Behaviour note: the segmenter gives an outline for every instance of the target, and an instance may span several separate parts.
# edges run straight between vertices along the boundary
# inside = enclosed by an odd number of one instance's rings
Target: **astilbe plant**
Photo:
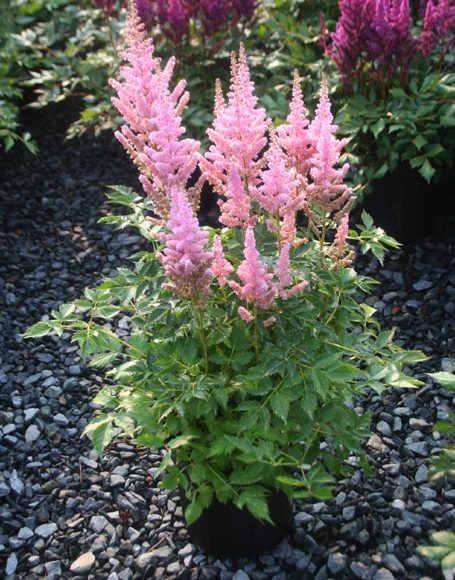
[[[327,42],[324,30],[323,35],[326,51],[339,69],[345,89],[352,90],[356,83],[362,90],[372,81],[376,82],[384,89],[397,74],[402,85],[406,79],[412,62],[421,58],[430,56],[438,45],[442,57],[455,44],[455,0],[432,0],[421,2],[420,10],[424,17],[423,29],[419,37],[412,34],[412,17],[408,0],[339,0],[340,16],[337,22],[335,31],[330,36],[331,42]]]
[[[330,498],[332,478],[347,473],[353,455],[361,454],[360,441],[368,434],[368,415],[358,416],[348,402],[367,386],[380,393],[386,386],[409,387],[420,383],[402,374],[401,365],[422,359],[422,354],[403,350],[392,343],[392,332],[381,332],[373,317],[375,310],[358,300],[374,283],[352,269],[350,241],[357,240],[364,251],[372,249],[381,260],[385,245],[395,244],[365,216],[359,232],[347,230],[353,192],[342,183],[348,167],[338,165],[344,141],[337,140],[325,80],[315,117],[310,121],[304,106],[299,77],[295,76],[290,115],[275,134],[265,111],[258,106],[243,47],[232,59],[232,78],[226,100],[218,82],[213,125],[208,132],[212,145],[202,157],[195,142],[184,138],[180,115],[187,100],[182,82],[170,89],[173,60],[162,69],[132,4],[122,80],[111,82],[118,95],[113,101],[127,122],[116,135],[141,173],[146,201],[121,186],[113,189],[110,199],[131,209],[131,215],[110,216],[107,220],[122,228],[129,225],[139,228],[151,247],[133,257],[135,270],[120,270],[97,287],[28,330],[27,337],[72,331],[82,353],[94,367],[107,367],[110,382],[94,400],[108,411],[97,414],[86,430],[100,454],[115,436],[123,435],[141,446],[165,448],[160,471],[167,470],[161,484],[170,490],[180,485],[189,502],[185,514],[188,524],[197,519],[214,498],[246,508],[257,518],[270,521],[266,495],[273,489],[283,490],[290,497]],[[220,196],[220,230],[200,226],[196,216],[198,196],[185,185],[197,161],[203,176]],[[112,329],[112,318],[120,313],[129,318],[133,331],[119,337]]]
[[[455,0],[427,0],[429,2],[421,3],[425,5],[423,31],[419,39],[418,48],[425,57],[429,57],[437,46],[439,49],[439,55],[442,59],[447,52],[455,45]]]
[[[180,44],[187,39],[193,28],[201,27],[203,35],[212,35],[228,27],[231,23],[235,23],[240,20],[250,21],[253,17],[258,4],[257,0],[136,0],[138,11],[143,23],[148,27],[155,23],[159,24],[163,33],[176,44]]]
[[[326,46],[326,50],[338,67],[346,88],[351,88],[354,80],[372,79],[387,84],[398,70],[401,78],[405,79],[410,63],[415,56],[416,42],[412,35],[412,22],[408,0],[339,0],[340,14],[335,31],[331,36],[331,44]]]

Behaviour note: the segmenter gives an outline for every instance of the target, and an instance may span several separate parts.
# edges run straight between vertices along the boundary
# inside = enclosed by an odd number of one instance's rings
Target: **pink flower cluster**
[[[181,119],[181,113],[188,101],[189,95],[185,90],[185,81],[180,81],[172,91],[169,87],[176,59],[171,58],[163,70],[160,66],[160,60],[153,56],[154,47],[151,39],[147,38],[133,2],[131,8],[129,31],[127,37],[127,49],[122,56],[127,63],[120,68],[121,81],[111,80],[111,84],[118,94],[112,100],[126,122],[115,135],[122,144],[140,171],[140,180],[144,189],[152,199],[155,213],[161,218],[166,218],[170,207],[168,191],[174,187],[184,188],[198,161],[199,142],[188,138],[181,138],[185,131]],[[198,191],[194,191],[189,194],[195,209],[198,204]]]
[[[204,250],[208,240],[208,233],[201,229],[189,203],[185,192],[174,187],[170,192],[171,206],[167,227],[171,232],[162,236],[165,246],[163,253],[158,253],[157,257],[163,264],[165,272],[171,283],[167,283],[163,286],[177,295],[196,300],[200,304],[205,302],[213,274],[211,266],[214,253]]]
[[[138,11],[143,22],[148,27],[157,22],[166,36],[177,44],[181,43],[189,33],[191,20],[199,21],[205,34],[212,34],[224,28],[231,22],[235,22],[240,19],[248,20],[252,19],[258,4],[257,0],[136,0]]]
[[[238,60],[233,56],[231,62],[231,85],[225,102],[219,81],[216,86],[215,107],[215,117],[213,127],[206,132],[213,143],[200,163],[204,176],[216,190],[221,197],[219,203],[221,211],[220,222],[229,227],[244,225],[249,222],[251,197],[255,198],[264,161],[258,158],[267,143],[266,132],[270,123],[263,108],[257,108],[257,99],[254,95],[254,85],[250,77],[243,46],[241,46]]]
[[[287,300],[303,292],[309,282],[297,278],[292,266],[293,251],[306,240],[297,238],[296,217],[298,210],[306,213],[310,231],[323,243],[327,223],[337,231],[330,255],[337,265],[346,262],[348,215],[353,200],[352,191],[342,183],[349,166],[339,167],[339,158],[345,141],[336,139],[327,87],[324,80],[314,120],[308,120],[297,72],[294,81],[290,115],[275,134],[263,108],[259,108],[242,45],[238,58],[232,57],[232,77],[226,101],[218,82],[216,89],[214,122],[207,132],[213,144],[203,157],[198,152],[199,142],[182,138],[181,112],[188,99],[181,80],[173,90],[169,88],[174,62],[172,58],[162,70],[159,60],[153,56],[153,45],[146,36],[136,10],[132,4],[127,49],[124,56],[126,63],[121,69],[122,81],[111,81],[118,95],[113,101],[127,122],[117,134],[141,172],[142,185],[153,201],[154,210],[168,231],[160,236],[165,248],[157,254],[169,281],[163,287],[176,294],[192,300],[201,308],[208,298],[211,284],[216,279],[220,287],[232,290],[241,302],[237,313],[248,323],[256,319],[258,310],[279,310],[279,299]],[[207,251],[208,233],[199,226],[196,215],[198,199],[193,190],[186,190],[186,184],[198,161],[202,172],[202,179],[210,182],[220,197],[220,221],[229,228],[240,228],[244,237],[243,261],[235,268],[225,256],[220,235],[214,236],[212,249]],[[260,223],[265,224],[276,238],[276,249],[262,257],[255,242]],[[269,315],[262,323],[267,327],[272,326],[277,316]]]

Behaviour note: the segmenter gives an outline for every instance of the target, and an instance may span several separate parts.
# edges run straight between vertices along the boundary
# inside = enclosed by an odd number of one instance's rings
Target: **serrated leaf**
[[[73,314],[77,307],[73,304],[64,304],[59,307],[59,313],[62,319],[66,318]]]
[[[118,353],[104,353],[106,354],[101,354],[93,357],[89,362],[89,366],[95,368],[101,368],[112,364],[116,358]]]
[[[278,417],[284,421],[286,421],[288,415],[290,403],[289,399],[282,394],[278,392],[271,397],[270,403],[272,410]]]
[[[167,447],[172,450],[188,445],[190,442],[194,437],[192,435],[184,436],[186,435],[181,435],[179,436],[174,438],[167,443]]]
[[[208,454],[209,457],[225,455],[229,455],[235,449],[235,445],[230,441],[223,435],[213,441],[209,449]]]
[[[363,212],[362,210],[361,218],[363,223],[366,228],[370,228],[373,227],[373,218],[364,210]]]
[[[118,403],[118,399],[112,395],[111,390],[107,387],[105,387],[96,395],[93,401],[96,404],[109,409],[114,409]]]
[[[108,422],[105,422],[100,424],[92,431],[90,436],[92,441],[93,446],[97,453],[99,457],[101,457],[106,446],[110,444],[113,438],[112,419]]]
[[[134,420],[130,416],[125,413],[117,413],[114,420],[116,426],[122,429],[123,433],[124,433],[130,437],[132,437],[134,432],[135,424]]]
[[[444,557],[441,561],[441,565],[443,570],[446,570],[455,568],[455,551],[453,548],[452,551]]]
[[[451,391],[455,391],[455,374],[446,372],[444,371],[440,371],[442,372],[430,373],[429,374],[431,377],[445,388]]]
[[[44,336],[48,334],[54,330],[51,324],[47,322],[38,322],[32,326],[27,329],[24,334],[24,338],[35,338]]]
[[[455,550],[455,533],[448,531],[437,531],[432,534],[431,537],[434,542],[443,546],[449,547]]]
[[[198,502],[196,497],[194,497],[187,507],[185,511],[185,517],[187,525],[191,525],[193,523],[201,516],[203,509],[200,503]]]
[[[264,496],[257,494],[253,493],[250,489],[248,489],[241,494],[241,499],[244,504],[253,516],[262,521],[266,521],[273,525],[274,523],[270,516],[267,502]]]
[[[434,168],[431,164],[428,159],[425,159],[420,169],[419,168],[419,172],[424,178],[428,182],[430,182],[435,172]]]
[[[279,476],[275,479],[284,485],[295,487],[305,487],[308,485],[302,480],[300,480],[296,478],[285,476]]]
[[[427,139],[426,139],[420,134],[419,133],[412,141],[412,142],[416,147],[420,152],[420,150],[421,148],[428,143]]]
[[[161,447],[163,444],[163,439],[156,434],[144,433],[135,438],[135,443],[139,446],[156,449]]]

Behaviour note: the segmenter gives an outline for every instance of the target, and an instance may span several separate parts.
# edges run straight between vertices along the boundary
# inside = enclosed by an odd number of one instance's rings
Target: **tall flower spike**
[[[352,190],[344,184],[344,178],[349,168],[349,164],[345,164],[340,168],[336,167],[339,161],[340,153],[346,143],[345,139],[339,140],[333,135],[338,127],[332,124],[333,116],[330,109],[327,86],[324,78],[321,90],[319,104],[317,108],[316,117],[312,124],[313,134],[317,137],[316,152],[313,162],[313,166],[310,173],[313,182],[307,187],[307,211],[311,222],[317,227],[318,219],[316,214],[313,210],[317,207],[323,215],[322,219],[323,223],[327,217],[331,215],[336,222],[349,210],[353,203]]]
[[[439,42],[442,55],[446,53],[455,45],[455,4],[454,0],[441,0],[436,4],[431,0],[429,0],[426,6],[424,21],[424,28],[420,38],[418,40],[418,48],[424,56],[429,57]]]
[[[245,192],[241,178],[235,169],[231,168],[229,172],[227,182],[224,191],[224,199],[220,198],[218,202],[221,214],[219,219],[222,224],[228,227],[237,227],[239,226],[246,227],[250,220],[250,210],[251,202],[249,197]]]
[[[213,253],[204,250],[208,240],[208,233],[200,229],[197,219],[194,215],[184,191],[174,188],[171,192],[171,206],[169,219],[166,225],[171,232],[162,236],[165,243],[163,253],[158,253],[157,257],[163,264],[166,276],[171,280],[163,286],[177,295],[197,300],[199,304],[203,304],[206,299],[213,274],[211,269]]]
[[[327,81],[325,75],[323,75],[321,85],[318,104],[316,108],[315,117],[309,126],[309,130],[314,147],[316,148],[322,132],[324,130],[330,129],[331,133],[335,133],[337,129],[337,126],[332,125],[333,119],[333,115],[331,111],[331,104],[329,96]]]
[[[231,63],[231,82],[226,104],[222,96],[220,85],[218,83],[215,101],[215,116],[212,127],[206,131],[213,144],[199,163],[205,177],[214,187],[220,196],[226,195],[230,169],[234,169],[240,177],[245,191],[252,195],[258,186],[260,172],[263,162],[258,158],[267,141],[266,134],[269,123],[264,108],[257,108],[257,99],[254,95],[254,84],[251,80],[243,46],[241,44],[238,61],[233,53]]]
[[[292,275],[290,259],[290,243],[285,243],[282,248],[275,269],[275,274],[278,279],[278,290],[280,297],[286,300],[302,292],[307,287],[308,283],[307,281],[303,281],[291,287],[292,281]]]
[[[409,4],[409,0],[340,0],[339,4],[341,13],[336,26],[336,31],[331,35],[332,43],[326,47],[326,51],[336,64],[340,72],[346,89],[353,89],[352,84],[355,79],[366,80],[376,79],[382,82],[389,82],[395,72],[399,68],[401,81],[405,78],[410,63],[415,54],[416,43],[412,36],[412,22]]]
[[[161,25],[161,29],[165,36],[172,40],[176,44],[180,43],[188,33],[189,29],[189,20],[190,16],[189,11],[182,0],[156,0],[156,11],[158,19]]]
[[[175,59],[170,59],[163,71],[160,67],[160,61],[153,56],[153,42],[145,36],[144,26],[139,19],[135,3],[131,1],[129,5],[129,27],[127,35],[127,49],[122,55],[126,63],[120,70],[122,81],[112,80],[110,81],[118,96],[111,99],[127,123],[116,134],[141,173],[140,180],[145,190],[153,200],[155,213],[164,220],[168,215],[170,202],[168,194],[172,187],[184,187],[188,179],[197,165],[199,142],[192,139],[180,139],[185,131],[181,121],[181,113],[189,98],[189,94],[184,91],[186,82],[180,81],[171,93],[169,85],[175,63]],[[194,208],[198,206],[198,191],[193,191],[191,200]]]
[[[283,148],[287,155],[289,166],[294,168],[297,174],[303,178],[307,178],[311,164],[311,159],[315,150],[314,142],[308,129],[309,122],[307,118],[307,112],[304,104],[301,86],[301,81],[297,69],[295,69],[292,95],[292,99],[290,105],[290,113],[287,118],[287,123],[278,127],[277,132],[279,145]]]
[[[213,239],[213,261],[212,268],[214,276],[218,279],[218,282],[221,287],[225,286],[228,276],[233,272],[233,267],[227,259],[225,258],[221,242],[221,236],[215,235]]]
[[[260,260],[260,256],[256,246],[253,228],[248,226],[245,237],[244,258],[245,258],[237,270],[237,274],[243,285],[233,281],[229,281],[229,285],[240,298],[250,304],[263,309],[269,308],[276,294],[276,289],[272,283],[273,275],[267,272],[267,266]]]
[[[255,192],[254,197],[259,204],[272,216],[276,218],[284,215],[291,200],[291,194],[298,187],[298,182],[295,178],[295,170],[289,169],[286,165],[286,156],[275,138],[269,148],[265,155],[265,159],[267,166],[262,173],[262,183]]]
[[[279,285],[279,289],[282,290],[291,285],[292,281],[291,269],[290,258],[290,243],[285,243],[282,248],[277,262],[275,270],[275,274],[278,279]]]

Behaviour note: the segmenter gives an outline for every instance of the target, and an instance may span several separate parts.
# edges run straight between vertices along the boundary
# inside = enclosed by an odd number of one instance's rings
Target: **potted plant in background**
[[[455,39],[455,7],[450,0],[420,1],[420,15],[424,18],[420,30],[415,32],[408,0],[390,3],[379,0],[344,0],[339,2],[340,16],[329,40],[323,33],[327,53],[336,65],[341,78],[343,105],[337,117],[341,135],[349,138],[349,161],[359,166],[357,182],[370,183],[372,193],[364,197],[364,206],[381,226],[402,242],[421,236],[432,226],[438,202],[451,179],[455,138],[455,128],[453,96],[455,77],[452,71]],[[428,203],[429,195],[433,200],[430,208]]]
[[[359,232],[348,231],[349,212],[355,198],[343,181],[349,166],[337,164],[345,142],[336,138],[325,81],[314,120],[309,122],[296,73],[289,116],[275,133],[264,109],[258,107],[244,52],[232,57],[231,84],[226,100],[217,84],[213,127],[207,131],[212,145],[203,157],[198,153],[199,142],[182,136],[181,112],[189,98],[182,81],[170,88],[174,59],[162,67],[132,5],[121,81],[111,81],[118,96],[113,100],[126,122],[117,134],[139,170],[141,182],[148,196],[144,200],[122,187],[113,188],[110,199],[131,209],[130,214],[106,218],[118,227],[136,226],[149,242],[149,249],[133,256],[134,270],[123,269],[77,300],[27,330],[27,338],[70,331],[92,367],[107,367],[107,383],[94,400],[107,411],[96,416],[86,430],[99,454],[116,437],[126,437],[138,445],[164,449],[162,487],[169,489],[180,487],[185,505],[185,519],[195,540],[208,551],[222,556],[260,552],[281,538],[290,522],[290,500],[310,496],[328,500],[335,479],[349,470],[348,458],[361,454],[361,442],[368,433],[368,415],[357,415],[349,401],[367,387],[380,392],[386,387],[411,387],[420,383],[402,374],[402,365],[423,359],[420,353],[403,350],[392,343],[393,332],[380,332],[373,310],[360,299],[375,282],[356,273],[351,264],[353,253],[349,240],[382,259],[385,246],[396,246],[365,214]],[[208,180],[219,195],[221,229],[199,226],[196,215],[201,181]],[[112,329],[112,318],[121,313],[131,321],[131,334],[119,337]],[[203,175],[191,190],[185,186],[198,163]],[[302,214],[305,218],[303,231],[297,226]],[[214,509],[226,520],[211,516]]]

